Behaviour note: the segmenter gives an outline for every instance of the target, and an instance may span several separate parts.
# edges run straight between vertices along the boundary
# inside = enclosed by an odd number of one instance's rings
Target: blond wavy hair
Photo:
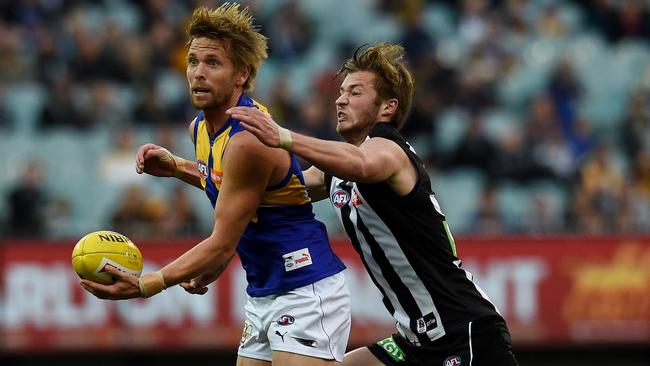
[[[399,104],[396,111],[392,117],[391,122],[399,129],[403,125],[411,105],[414,88],[414,79],[406,64],[404,48],[400,44],[386,43],[380,43],[371,46],[362,51],[364,46],[359,47],[355,52],[352,58],[348,59],[338,71],[338,75],[346,75],[353,72],[360,71],[366,71],[373,72],[376,76],[375,88],[381,100],[387,100],[393,98],[397,99]]]
[[[267,38],[259,32],[259,28],[253,24],[253,18],[247,7],[242,9],[235,3],[225,3],[215,9],[209,10],[205,7],[200,7],[194,10],[187,32],[189,37],[188,46],[197,38],[203,37],[215,40],[224,41],[234,66],[239,70],[245,67],[249,68],[249,76],[243,87],[244,91],[252,91],[257,72],[261,65],[267,57]]]

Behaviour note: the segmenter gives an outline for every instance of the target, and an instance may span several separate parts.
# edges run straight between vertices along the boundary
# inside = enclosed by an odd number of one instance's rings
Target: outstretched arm
[[[257,209],[267,186],[274,164],[272,160],[278,156],[248,133],[239,133],[230,141],[223,158],[224,175],[229,178],[223,180],[215,210],[215,222],[212,234],[159,271],[166,286],[187,282],[211,269],[224,267],[230,261],[241,236]],[[124,299],[146,295],[151,296],[162,289],[158,275],[149,273],[142,277],[146,291],[142,293],[134,276],[118,276],[118,281],[111,285],[104,285],[82,279],[82,286],[98,297],[110,299]],[[146,288],[149,283],[153,287]]]
[[[349,143],[323,140],[299,134],[282,128],[267,114],[255,108],[245,107],[236,107],[228,110],[232,117],[240,121],[242,126],[254,135],[267,146],[283,148],[300,156],[320,169],[340,178],[363,183],[375,183],[388,180],[396,174],[403,166],[409,166],[408,157],[396,144],[389,140],[381,138],[376,138],[368,140],[359,147]]]

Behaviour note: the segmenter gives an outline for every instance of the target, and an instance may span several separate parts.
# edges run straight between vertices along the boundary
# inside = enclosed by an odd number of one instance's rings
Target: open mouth
[[[201,95],[206,94],[210,92],[210,90],[206,88],[193,88],[192,91],[193,94],[196,95]]]

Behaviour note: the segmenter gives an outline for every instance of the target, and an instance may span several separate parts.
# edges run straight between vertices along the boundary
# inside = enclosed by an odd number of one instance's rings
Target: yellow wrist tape
[[[138,279],[140,289],[142,297],[147,298],[159,293],[166,288],[162,274],[162,273],[156,272],[148,273]]]
[[[184,174],[182,170],[178,168],[178,165],[177,168],[174,172],[174,177],[178,178],[179,179],[183,179],[181,178],[185,175]]]
[[[160,150],[164,151],[166,154],[166,156],[160,158],[161,161],[165,161],[170,160],[174,161],[176,168],[173,174],[174,177],[181,179],[184,175],[181,164],[180,163],[176,158],[177,157],[173,154],[167,149],[163,147],[160,147]]]

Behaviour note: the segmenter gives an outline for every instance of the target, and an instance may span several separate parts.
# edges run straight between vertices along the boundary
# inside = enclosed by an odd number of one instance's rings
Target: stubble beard
[[[234,85],[228,85],[223,87],[221,92],[217,91],[216,94],[214,90],[210,92],[210,99],[200,102],[196,102],[192,94],[190,100],[192,105],[195,109],[203,111],[208,110],[215,110],[224,109],[231,106],[227,106],[235,90]]]
[[[372,105],[360,112],[359,117],[352,125],[347,128],[341,128],[341,124],[338,124],[336,129],[338,134],[346,139],[353,138],[358,134],[369,133],[369,131],[364,131],[368,126],[372,125],[376,122],[377,116],[380,106],[380,104],[374,103]]]

